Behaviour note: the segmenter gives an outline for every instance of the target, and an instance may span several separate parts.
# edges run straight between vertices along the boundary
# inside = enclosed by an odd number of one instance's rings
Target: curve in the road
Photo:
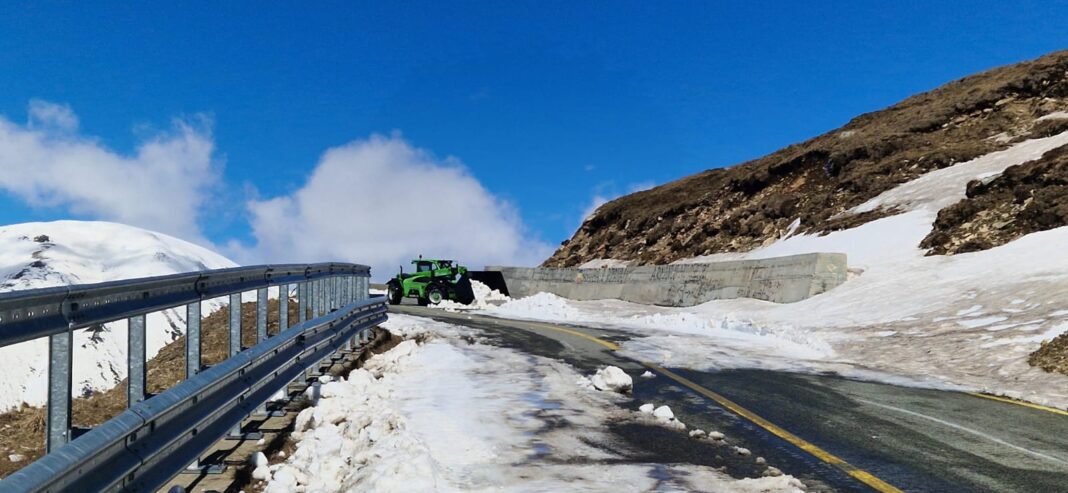
[[[756,425],[798,447],[820,460],[839,469],[859,481],[881,493],[903,493],[899,489],[868,472],[857,467],[829,452],[791,433],[725,397],[671,371],[653,363],[639,359],[634,360],[653,371],[716,402],[725,408],[743,417]],[[527,323],[546,329],[565,333],[586,339],[601,345],[616,352],[620,348],[617,344],[571,329],[554,325],[531,322]]]
[[[740,426],[735,432],[770,457],[789,467],[820,491],[1017,491],[1022,492],[1063,491],[1068,481],[1068,421],[1062,419],[1068,412],[999,396],[906,387],[843,378],[832,374],[800,374],[742,369],[707,372],[683,368],[665,368],[620,352],[634,335],[625,331],[502,318],[413,307],[390,307],[399,311],[467,326],[487,332],[493,343],[567,361],[589,371],[611,363],[630,370],[648,369],[662,376],[663,384],[644,385],[640,401],[674,400],[681,412],[702,425],[730,429],[715,416],[728,416]],[[676,450],[628,430],[617,430],[625,441],[670,457]],[[673,392],[688,393],[712,405],[705,414]]]

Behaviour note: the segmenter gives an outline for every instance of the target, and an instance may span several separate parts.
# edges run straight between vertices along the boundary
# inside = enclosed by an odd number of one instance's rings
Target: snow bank
[[[607,443],[604,424],[618,410],[619,394],[575,391],[573,383],[578,375],[571,367],[556,361],[461,340],[470,331],[455,326],[394,314],[386,325],[389,330],[412,331],[417,326],[434,335],[426,343],[401,346],[369,360],[367,368],[354,371],[346,380],[324,384],[317,406],[301,412],[297,425],[297,450],[282,463],[257,468],[253,476],[269,478],[264,492],[314,491],[425,492],[448,491],[617,491],[694,490],[732,492],[800,492],[801,483],[789,476],[737,480],[706,466],[637,463],[623,460],[608,448],[589,445]]]
[[[624,342],[624,351],[635,351],[662,364],[693,365],[694,359],[699,360],[696,366],[703,368],[738,368],[756,365],[779,369],[806,369],[797,362],[829,360],[835,353],[830,344],[813,331],[794,327],[762,326],[729,314],[717,317],[675,309],[649,306],[617,301],[574,302],[546,292],[537,294],[483,310],[483,314],[501,317],[573,323],[627,330],[643,337]]]
[[[67,285],[92,283],[238,266],[234,262],[206,249],[166,235],[116,223],[81,221],[58,221],[41,223],[27,223],[0,227],[0,292]],[[99,331],[79,331],[74,334],[74,392],[82,394],[111,388],[126,377],[126,321],[105,324]],[[0,348],[0,366],[5,376],[0,382],[0,411],[24,403],[40,405],[46,402],[48,354],[46,338]],[[165,345],[185,333],[185,309],[170,309],[147,316],[146,353],[151,359]],[[226,300],[209,300],[201,307],[206,314],[222,306]]]

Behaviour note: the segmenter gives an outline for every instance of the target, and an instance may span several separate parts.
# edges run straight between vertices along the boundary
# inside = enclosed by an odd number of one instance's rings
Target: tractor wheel
[[[399,285],[395,282],[391,282],[387,284],[387,293],[388,303],[391,305],[397,305],[401,303],[403,295],[402,291]]]
[[[430,304],[434,305],[438,305],[443,301],[447,299],[447,292],[442,286],[438,285],[431,285],[427,290],[427,300]]]

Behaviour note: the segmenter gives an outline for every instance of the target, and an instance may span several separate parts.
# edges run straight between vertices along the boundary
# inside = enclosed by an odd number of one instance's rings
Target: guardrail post
[[[144,400],[147,392],[146,379],[146,315],[142,314],[128,319],[128,407]]]
[[[332,285],[333,277],[328,277],[323,280],[324,285],[323,296],[323,314],[329,314],[333,307],[332,302],[333,287]]]
[[[187,305],[186,328],[186,379],[191,378],[200,372],[202,366],[201,357],[201,303],[198,300]]]
[[[70,413],[72,378],[72,329],[68,328],[67,332],[49,336],[49,380],[47,417],[48,421],[47,450],[50,453],[70,440],[71,417]]]
[[[323,289],[322,279],[318,279],[313,283],[312,302],[312,319],[317,318],[321,316],[322,306],[322,293]]]
[[[257,344],[264,341],[268,338],[267,325],[267,316],[269,301],[267,288],[261,288],[257,290]]]
[[[309,282],[305,282],[298,285],[298,323],[304,323],[307,319],[307,315],[309,296]]]
[[[329,289],[329,278],[325,278],[320,281],[320,292],[319,296],[320,300],[319,303],[320,311],[319,316],[323,316],[329,313],[328,299]]]
[[[339,307],[339,286],[338,282],[340,279],[336,276],[330,278],[329,282],[330,284],[330,301],[329,305],[330,311],[336,311]]]
[[[319,287],[318,280],[313,280],[308,282],[309,288],[309,320],[318,317],[318,295]]]
[[[327,300],[327,278],[319,279],[319,287],[317,288],[319,312],[318,311],[317,317],[323,316],[328,313]]]
[[[332,305],[333,287],[332,285],[333,277],[328,277],[323,280],[324,284],[323,301],[323,311],[324,315],[330,313],[333,307]]]
[[[283,284],[278,287],[279,291],[279,334],[289,328],[288,316],[289,298],[290,292],[288,284]]]
[[[241,309],[242,293],[230,294],[229,307],[229,356],[232,356],[241,351]]]
[[[334,311],[340,308],[341,304],[339,303],[340,299],[340,277],[335,276],[330,278],[330,283],[331,287],[330,294],[330,311]]]
[[[257,344],[261,343],[267,340],[268,336],[268,322],[267,318],[269,301],[269,295],[268,288],[261,288],[257,290]],[[262,403],[257,408],[255,414],[262,417],[267,416],[284,415],[284,412],[280,414],[267,412],[266,403]],[[281,307],[285,297],[282,296],[284,285],[279,287],[279,306]],[[279,335],[282,329],[280,324]]]

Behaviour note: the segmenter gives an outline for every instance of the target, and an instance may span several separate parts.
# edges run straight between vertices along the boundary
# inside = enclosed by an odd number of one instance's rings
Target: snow
[[[671,420],[675,419],[674,415],[672,411],[669,406],[664,405],[659,407],[658,407],[652,412],[653,416],[659,419],[666,420]]]
[[[80,221],[57,221],[0,226],[0,292],[154,276],[209,269],[233,267],[237,264],[209,250],[170,236],[116,223]],[[126,321],[105,324],[99,332],[79,331],[74,334],[74,390],[80,394],[111,388],[127,376],[126,349]],[[46,403],[48,355],[46,338],[0,348],[0,359],[5,378],[0,380],[0,409],[8,409],[25,402],[33,406]],[[183,334],[185,329],[185,309],[170,309],[147,316],[146,354],[150,359],[165,345]],[[206,314],[223,305],[225,300],[209,300],[201,307]],[[48,237],[47,243],[33,241],[42,234]]]
[[[712,318],[685,310],[647,306],[617,301],[575,302],[547,293],[538,293],[529,297],[516,300],[485,310],[484,314],[502,317],[575,323],[633,331],[645,337],[624,342],[624,350],[635,350],[639,353],[655,352],[653,359],[665,364],[690,362],[676,360],[672,355],[681,353],[689,341],[698,341],[696,358],[705,359],[699,365],[704,368],[733,368],[751,366],[749,355],[754,353],[763,354],[766,365],[780,369],[797,369],[796,361],[823,360],[834,354],[830,344],[811,335],[810,331],[798,330],[794,328],[764,327],[731,316]],[[715,340],[715,348],[707,348],[709,340]],[[772,358],[780,364],[771,364]]]
[[[1046,151],[1068,144],[1068,132],[1045,138],[1028,140],[1001,151],[991,153],[967,162],[930,172],[914,180],[887,191],[851,210],[853,214],[885,209],[915,210],[919,208],[936,211],[953,204],[964,198],[965,187],[969,181],[976,179],[990,179],[999,175],[1010,166],[1040,158]]]
[[[1068,119],[1068,112],[1064,111],[1056,111],[1043,116],[1036,119],[1036,121],[1042,121],[1060,119]]]
[[[436,305],[429,305],[432,307],[442,309],[446,311],[453,312],[482,309],[487,309],[501,302],[505,302],[511,300],[511,298],[477,280],[470,280],[474,296],[474,300],[471,304],[467,305],[449,300],[444,300]]]
[[[608,366],[597,371],[593,376],[588,379],[584,377],[580,378],[580,383],[589,385],[597,390],[607,390],[620,393],[628,393],[633,387],[633,379],[621,369],[615,366]]]
[[[615,268],[625,268],[632,264],[632,261],[613,259],[595,259],[586,262],[580,265],[579,268],[586,269]]]
[[[813,252],[847,253],[852,276],[845,284],[818,296],[790,305],[747,299],[719,300],[688,308],[648,306],[614,300],[570,301],[544,292],[482,311],[486,315],[579,324],[621,330],[634,336],[622,343],[622,353],[664,365],[709,370],[728,368],[757,368],[817,373],[830,372],[856,378],[939,388],[985,391],[1063,408],[1068,407],[1068,378],[1029,366],[1026,356],[1059,330],[1068,306],[1068,256],[1062,251],[1068,242],[1068,227],[1039,232],[987,251],[945,256],[926,256],[919,244],[930,231],[939,209],[962,198],[968,181],[1038,157],[1045,151],[1068,143],[1068,133],[1024,142],[1010,148],[919,177],[871,200],[857,211],[890,206],[903,212],[846,230],[823,235],[796,234],[749,252],[710,255],[682,261],[695,262],[765,258]]]
[[[404,315],[392,315],[385,325],[391,332],[418,335],[423,344],[409,340],[383,354],[370,358],[365,367],[352,372],[347,378],[323,385],[322,396],[315,406],[303,411],[295,432],[296,450],[283,461],[253,474],[268,474],[265,493],[298,491],[315,492],[364,491],[372,492],[507,491],[616,491],[689,490],[733,492],[800,492],[802,484],[788,476],[736,480],[710,467],[682,464],[656,464],[622,460],[613,447],[597,446],[611,439],[604,427],[608,421],[629,415],[618,404],[626,397],[610,392],[584,391],[572,384],[580,375],[562,362],[468,341],[477,331]]]

